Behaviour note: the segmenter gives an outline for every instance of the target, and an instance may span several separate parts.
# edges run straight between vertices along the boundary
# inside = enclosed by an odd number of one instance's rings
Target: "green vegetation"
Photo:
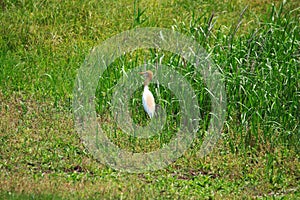
[[[300,145],[300,30],[299,25],[300,9],[298,1],[275,1],[273,6],[268,0],[260,1],[227,1],[223,2],[207,1],[135,1],[13,1],[1,0],[0,70],[0,199],[141,199],[145,198],[166,199],[237,199],[244,198],[299,199],[300,171],[299,157]],[[169,90],[154,83],[150,85],[159,104],[167,109],[167,124],[160,138],[155,138],[149,142],[134,140],[117,129],[109,111],[109,102],[116,84],[123,72],[143,64],[146,59],[154,64],[163,56],[163,63],[187,77],[197,94],[202,120],[197,140],[184,155],[165,169],[141,174],[131,174],[119,172],[97,162],[86,150],[74,129],[72,107],[72,92],[77,71],[92,48],[107,39],[121,32],[135,27],[157,27],[172,28],[195,39],[209,52],[225,78],[227,98],[227,116],[223,132],[223,136],[210,155],[200,159],[195,156],[203,138],[203,131],[207,128],[209,117],[209,97],[200,75],[192,76],[194,68],[180,58],[167,52],[152,49],[133,52],[116,60],[99,81],[96,97],[98,117],[113,142],[126,149],[141,152],[161,147],[164,143],[168,143],[175,132],[180,115],[180,109],[177,100]],[[141,86],[134,94],[130,102],[130,109],[134,122],[143,125],[148,123],[141,104],[142,81]]]

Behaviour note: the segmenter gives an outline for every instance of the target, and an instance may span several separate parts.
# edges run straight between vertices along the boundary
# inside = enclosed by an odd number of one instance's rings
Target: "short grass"
[[[211,1],[38,1],[9,1],[5,0],[0,2],[1,6],[0,63],[0,172],[0,199],[175,199],[235,199],[246,198],[295,199],[299,198],[300,170],[299,158],[300,134],[299,128],[300,106],[300,60],[300,31],[299,24],[300,10],[298,1],[248,1],[240,0],[219,2]],[[169,90],[152,83],[151,88],[159,104],[167,108],[167,125],[161,136],[146,144],[129,138],[119,130],[114,130],[115,124],[110,115],[108,103],[111,98],[114,87],[123,72],[143,64],[145,57],[150,62],[155,63],[164,55],[163,63],[188,78],[196,91],[203,118],[197,140],[183,156],[163,170],[134,174],[116,171],[96,161],[85,148],[74,128],[72,109],[72,92],[77,71],[92,47],[121,32],[136,27],[150,27],[148,26],[171,28],[193,37],[209,52],[225,78],[227,98],[227,115],[222,137],[211,154],[201,159],[195,155],[200,146],[209,118],[209,99],[201,76],[189,76],[194,72],[192,67],[177,56],[164,51],[148,50],[136,52],[119,58],[103,75],[96,94],[96,108],[99,118],[113,141],[121,147],[140,152],[158,148],[169,141],[176,130],[180,109],[176,99]],[[140,101],[143,83],[135,93],[129,103],[134,122],[143,125],[148,123]]]

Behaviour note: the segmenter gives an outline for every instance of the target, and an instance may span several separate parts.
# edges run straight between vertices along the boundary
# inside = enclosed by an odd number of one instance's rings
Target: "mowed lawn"
[[[274,199],[299,199],[300,171],[299,155],[300,139],[300,4],[297,0],[283,1],[247,1],[243,0],[223,1],[192,1],[188,0],[170,1],[124,1],[10,1],[0,1],[0,46],[0,199],[254,199],[259,198]],[[169,89],[152,82],[150,88],[160,106],[166,108],[166,124],[159,137],[153,138],[148,141],[132,138],[118,128],[111,114],[110,102],[118,80],[128,71],[143,64],[145,60],[155,65],[159,60],[188,79],[193,87],[197,97],[201,115],[200,127],[197,133],[197,137],[189,149],[177,160],[164,169],[139,173],[131,173],[115,170],[97,161],[87,149],[75,129],[72,103],[74,99],[73,89],[77,72],[92,49],[106,40],[124,31],[143,27],[159,27],[177,31],[195,39],[209,54],[224,77],[227,100],[226,118],[222,132],[222,137],[209,155],[199,158],[196,153],[200,148],[209,124],[210,114],[210,104],[209,93],[200,75],[195,74],[195,68],[178,56],[162,50],[138,50],[118,58],[104,73],[100,78],[95,96],[97,116],[102,128],[110,139],[121,148],[134,152],[149,152],[167,144],[176,132],[180,118],[180,107],[178,101]],[[143,81],[141,77],[141,87],[134,92],[129,102],[131,115],[135,123],[144,126],[149,123],[141,102]]]

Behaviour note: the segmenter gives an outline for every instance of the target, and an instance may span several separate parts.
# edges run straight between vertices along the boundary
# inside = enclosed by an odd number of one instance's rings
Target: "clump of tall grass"
[[[226,83],[228,99],[228,131],[233,133],[237,139],[241,133],[243,139],[240,144],[245,147],[258,147],[262,145],[269,146],[265,148],[273,149],[278,144],[299,148],[299,104],[300,100],[299,83],[299,25],[296,16],[288,12],[284,14],[282,5],[278,10],[273,6],[268,18],[249,33],[233,40],[228,47],[223,48],[223,56],[216,57],[216,62],[219,63],[226,76]],[[223,39],[223,43],[228,43],[228,37]]]
[[[234,23],[228,34],[222,34],[220,29],[214,27],[214,14],[207,16],[203,15],[198,18],[194,13],[189,24],[177,23],[173,28],[178,31],[183,32],[194,37],[211,55],[220,70],[224,73],[228,100],[226,125],[224,130],[226,138],[232,152],[249,148],[273,150],[278,145],[293,147],[299,152],[299,104],[300,100],[299,65],[299,34],[299,26],[296,12],[284,12],[283,4],[277,9],[274,5],[265,20],[259,24],[249,32],[236,36],[242,22],[243,14],[246,10],[242,12],[238,22]],[[204,121],[202,128],[206,128],[209,121],[209,98],[204,89],[205,85],[202,81],[201,76],[194,76],[194,68],[179,57],[162,51],[148,50],[150,51],[138,52],[123,57],[116,61],[111,68],[106,71],[100,81],[102,90],[97,92],[98,98],[98,113],[105,112],[108,108],[105,103],[110,100],[116,81],[122,76],[122,72],[134,67],[142,65],[145,59],[155,64],[158,60],[178,71],[190,80],[197,94],[200,106],[203,105],[202,114]],[[169,109],[178,111],[178,104],[172,106],[172,102],[176,102],[172,94],[163,87],[159,87],[160,99],[165,100],[160,102],[165,105],[169,104]],[[135,93],[133,100],[132,109],[141,108],[140,100],[142,88],[142,82],[140,91]],[[167,114],[172,115],[172,110]],[[156,91],[158,86],[154,85]]]
[[[284,3],[278,8],[272,6],[268,15],[265,19],[248,33],[237,36],[236,35],[242,21],[244,9],[237,24],[235,22],[227,35],[222,35],[220,29],[216,30],[213,29],[214,20],[213,16],[205,18],[204,16],[197,18],[193,15],[191,22],[188,26],[181,24],[177,28],[193,35],[211,54],[216,64],[219,65],[220,70],[224,73],[227,91],[228,105],[227,109],[228,115],[226,125],[226,131],[231,135],[228,140],[231,149],[234,153],[237,149],[246,148],[261,148],[272,149],[279,144],[289,147],[294,147],[298,152],[300,143],[299,132],[299,122],[300,110],[299,106],[300,98],[300,79],[299,75],[300,65],[299,57],[300,41],[299,25],[298,21],[299,15],[296,10],[292,11],[284,11]]]

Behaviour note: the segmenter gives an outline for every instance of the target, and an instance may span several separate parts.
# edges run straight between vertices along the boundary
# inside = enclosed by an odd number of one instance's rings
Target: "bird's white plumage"
[[[142,98],[143,106],[145,111],[146,111],[150,118],[152,118],[155,112],[155,103],[153,95],[149,89],[147,85],[145,87],[144,85],[144,90]]]

